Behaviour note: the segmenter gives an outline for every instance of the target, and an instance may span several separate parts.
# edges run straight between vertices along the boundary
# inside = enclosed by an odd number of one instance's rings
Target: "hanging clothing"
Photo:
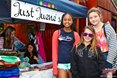
[[[46,63],[46,57],[45,53],[44,46],[41,34],[40,32],[37,32],[36,37],[36,43],[38,46],[38,53],[42,58]]]
[[[29,33],[28,38],[29,36],[29,41],[30,43],[34,43],[35,45],[36,41],[36,35],[32,33]]]

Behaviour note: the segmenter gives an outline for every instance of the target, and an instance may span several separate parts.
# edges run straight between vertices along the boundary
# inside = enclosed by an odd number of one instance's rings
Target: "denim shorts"
[[[71,66],[70,63],[63,64],[59,63],[58,65],[58,69],[69,70],[70,70]]]
[[[112,68],[112,64],[108,62],[107,61],[108,52],[104,52],[103,54],[103,58],[106,70],[108,68]]]

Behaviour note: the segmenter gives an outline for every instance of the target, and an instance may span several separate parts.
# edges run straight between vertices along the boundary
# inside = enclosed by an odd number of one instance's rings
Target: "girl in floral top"
[[[116,56],[117,52],[117,45],[116,34],[114,30],[110,24],[108,23],[103,23],[102,20],[103,20],[102,18],[102,14],[100,10],[98,9],[100,8],[91,8],[88,12],[88,19],[90,23],[91,24],[92,24],[96,32],[98,43],[98,45],[101,49],[103,53],[103,55],[105,62],[105,68],[109,68],[109,71],[107,71],[107,75],[106,73],[107,78],[112,78],[112,71],[110,71],[111,68],[112,70],[112,67],[113,61]]]

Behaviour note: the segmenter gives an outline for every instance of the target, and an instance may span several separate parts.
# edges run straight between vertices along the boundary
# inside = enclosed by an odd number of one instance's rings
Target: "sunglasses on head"
[[[89,37],[93,37],[93,34],[91,33],[83,33],[83,36],[87,36],[88,34]]]

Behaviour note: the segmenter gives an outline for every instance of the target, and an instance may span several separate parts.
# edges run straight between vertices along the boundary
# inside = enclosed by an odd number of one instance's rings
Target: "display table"
[[[52,78],[53,76],[53,72],[52,68],[47,69],[45,68],[49,66],[46,65],[51,65],[52,63],[53,62],[49,62],[47,63],[36,65],[32,65],[32,67],[37,66],[41,68],[43,70],[38,71],[40,70],[31,71],[23,72],[20,73],[20,78]]]
[[[52,70],[53,69],[46,69],[48,70],[36,71],[32,71],[21,73],[20,78],[52,78],[53,75]]]

